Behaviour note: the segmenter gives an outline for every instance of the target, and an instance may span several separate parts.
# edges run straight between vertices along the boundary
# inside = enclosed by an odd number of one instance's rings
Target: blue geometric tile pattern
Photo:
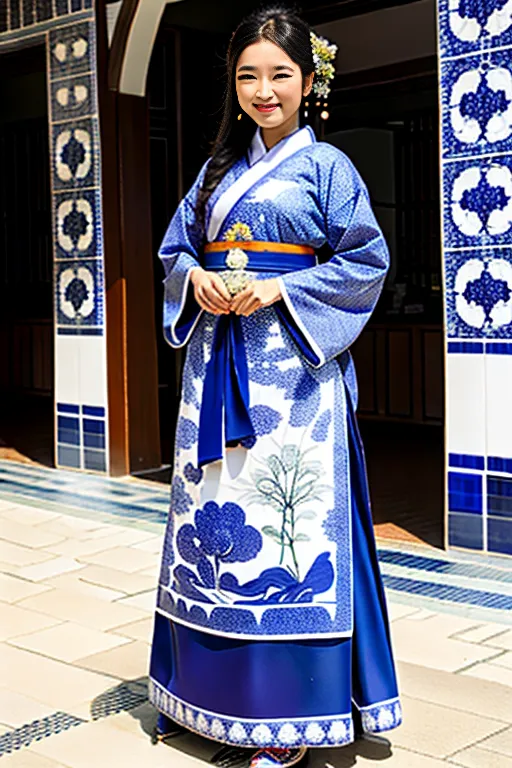
[[[438,0],[441,115],[441,136],[443,211],[443,242],[445,285],[445,324],[449,340],[448,355],[472,351],[487,355],[508,354],[508,340],[512,340],[512,0]],[[452,486],[449,499],[448,538],[450,546],[511,554],[503,542],[505,520],[493,517],[491,507],[507,505],[492,494],[482,493],[477,504],[475,495],[454,491]],[[505,471],[509,457],[484,458],[487,467],[459,463],[458,468],[479,470],[482,490],[487,484],[486,472]],[[450,427],[448,434],[457,440],[458,451],[462,453],[460,436]],[[466,339],[491,339],[489,343],[463,341]],[[467,420],[473,418],[468,405]],[[485,365],[488,377],[492,369]]]
[[[57,403],[57,457],[59,466],[77,469],[83,469],[103,473],[107,471],[106,432],[105,409],[93,406]]]
[[[50,32],[49,41],[50,76],[52,80],[82,73],[95,71],[96,66],[95,59],[95,46],[94,23],[85,22],[60,28]]]
[[[56,80],[51,83],[51,94],[52,114],[54,122],[64,121],[76,119],[93,114],[95,110],[96,96],[94,79],[88,74],[81,76],[72,76],[67,78]]]
[[[55,217],[56,259],[73,258],[96,257],[101,256],[102,250],[102,238],[100,214],[101,210],[99,190],[85,190],[76,189],[63,193],[54,194]]]
[[[466,158],[460,161],[445,163],[443,167],[444,211],[444,240],[446,248],[471,248],[512,244],[512,155],[482,158]]]
[[[97,128],[97,121],[92,118],[71,123],[59,123],[54,125],[52,131],[53,153],[55,160],[53,185],[55,190],[71,188],[99,186],[100,180],[99,157],[93,148],[98,145]]]
[[[450,546],[458,547],[466,549],[483,550],[483,520],[481,516],[477,516],[473,514],[457,513],[449,511],[448,518],[448,541]]]
[[[512,330],[512,248],[497,248],[495,249],[473,249],[469,251],[454,251],[446,254],[446,298],[447,332],[449,338],[473,338],[477,336],[491,338],[510,338]]]
[[[57,315],[58,330],[61,330],[60,326],[69,326],[75,328],[83,328],[87,326],[102,327],[104,322],[103,309],[103,271],[101,261],[96,259],[83,260],[55,261],[55,287],[56,295],[55,299]]]
[[[460,473],[450,471],[448,474],[448,507],[450,512],[460,512],[478,514],[482,514],[482,477],[480,474]]]
[[[509,50],[490,53],[486,52],[463,59],[445,61],[441,64],[442,100],[443,121],[442,128],[442,149],[444,158],[510,151],[510,142],[512,135],[512,62]]]
[[[512,27],[511,0],[439,0],[439,51],[442,58],[469,54],[482,49],[490,49],[512,45]]]

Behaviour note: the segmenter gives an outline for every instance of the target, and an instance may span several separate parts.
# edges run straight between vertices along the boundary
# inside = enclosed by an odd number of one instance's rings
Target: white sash
[[[207,238],[209,242],[215,241],[225,219],[235,205],[247,191],[265,176],[277,167],[282,161],[291,156],[301,149],[315,142],[315,137],[311,128],[307,126],[290,135],[287,139],[279,142],[235,181],[217,200],[212,209],[207,231]]]

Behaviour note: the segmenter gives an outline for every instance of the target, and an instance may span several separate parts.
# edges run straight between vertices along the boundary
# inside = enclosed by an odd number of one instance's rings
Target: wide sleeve
[[[332,152],[328,168],[319,173],[319,199],[324,215],[326,240],[333,251],[333,257],[328,262],[311,268],[286,274],[279,278],[283,300],[279,304],[279,313],[286,318],[287,325],[306,358],[315,367],[319,367],[348,349],[358,337],[373,312],[382,289],[389,264],[389,253],[382,233],[371,208],[368,192],[359,174],[345,155],[331,147]]]
[[[163,322],[165,339],[173,348],[183,347],[189,340],[203,311],[195,300],[190,277],[191,269],[200,266],[200,252],[203,240],[202,230],[197,223],[195,212],[195,205],[198,192],[203,180],[207,163],[205,163],[192,187],[182,200],[170,222],[158,254],[163,264],[165,273],[164,284],[164,313]]]

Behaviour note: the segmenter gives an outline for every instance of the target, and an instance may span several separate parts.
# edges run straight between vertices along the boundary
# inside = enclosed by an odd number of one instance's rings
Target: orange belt
[[[244,251],[263,252],[269,251],[274,253],[303,254],[309,254],[313,255],[315,251],[314,247],[294,244],[263,241],[217,241],[206,244],[204,247],[204,253],[227,251],[234,248],[239,248]]]

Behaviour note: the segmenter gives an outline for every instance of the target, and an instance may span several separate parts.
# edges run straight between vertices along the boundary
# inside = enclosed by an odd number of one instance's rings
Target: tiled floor
[[[443,546],[443,435],[441,427],[375,422],[361,419],[360,424],[366,451],[376,533],[383,538]],[[26,398],[1,404],[0,458],[47,467],[53,465],[53,408],[51,398]],[[147,473],[147,477],[169,482],[169,469]],[[164,453],[169,456],[169,439],[164,439]],[[172,426],[173,413],[167,413],[165,422]]]
[[[151,739],[156,714],[146,701],[146,680],[153,604],[168,497],[168,487],[132,479],[113,480],[0,461],[0,751],[3,768],[143,768],[199,768],[205,765],[219,746],[191,734],[156,746]],[[512,568],[507,559],[446,553],[420,544],[379,541],[379,554],[388,596],[393,640],[405,713],[404,725],[384,738],[365,739],[343,749],[312,750],[312,768],[384,765],[394,768],[437,768],[451,766],[512,768]]]

